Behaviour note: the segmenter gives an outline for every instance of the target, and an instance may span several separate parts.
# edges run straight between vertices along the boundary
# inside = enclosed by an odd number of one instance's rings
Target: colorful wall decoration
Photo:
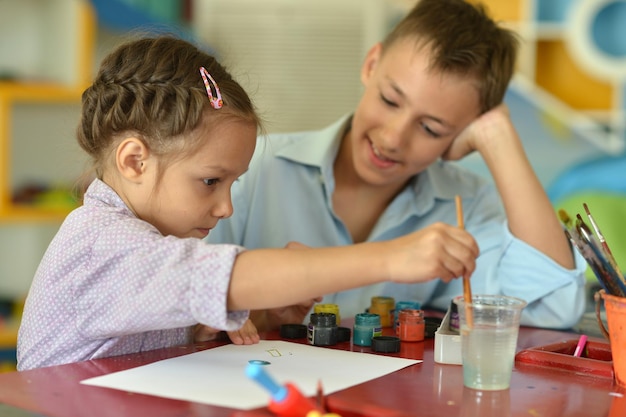
[[[576,175],[575,167],[590,160],[600,161],[605,157],[611,160],[622,155],[625,147],[626,75],[626,0],[482,0],[494,17],[518,32],[522,40],[518,70],[506,99],[535,169],[546,187],[558,186],[557,179],[564,174]],[[626,174],[618,173],[623,179]]]

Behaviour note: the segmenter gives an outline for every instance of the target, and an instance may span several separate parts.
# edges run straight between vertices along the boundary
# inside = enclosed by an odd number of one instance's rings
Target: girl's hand
[[[194,329],[194,342],[203,342],[218,339],[222,334],[226,333],[228,337],[234,344],[239,345],[245,344],[246,345],[259,343],[260,339],[257,329],[249,318],[240,329],[232,331],[225,332],[200,324],[196,325]]]
[[[383,258],[388,261],[388,266],[390,280],[398,282],[413,282],[426,281],[437,278],[445,282],[449,282],[455,278],[463,276],[469,278],[475,269],[475,261],[479,254],[479,248],[473,237],[467,232],[455,226],[443,223],[435,223],[425,228],[391,241],[380,242],[387,250],[387,255]]]

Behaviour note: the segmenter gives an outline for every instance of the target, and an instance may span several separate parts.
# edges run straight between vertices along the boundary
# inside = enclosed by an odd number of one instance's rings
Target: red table
[[[329,408],[345,417],[367,416],[376,417],[440,416],[485,417],[552,417],[557,416],[612,417],[626,417],[626,389],[616,386],[612,379],[573,373],[569,371],[516,363],[509,390],[492,392],[471,390],[463,386],[461,366],[437,364],[433,360],[434,339],[427,339],[423,342],[402,343],[401,353],[388,355],[424,360],[423,362],[356,386],[328,395],[326,399]],[[162,398],[79,384],[81,380],[142,365],[161,360],[223,345],[225,340],[204,343],[19,372],[0,374],[0,402],[52,417],[132,417],[142,416],[167,417],[227,417],[272,416],[266,409],[245,412],[202,404]],[[571,333],[522,327],[518,341],[518,350],[575,339],[579,336]],[[372,350],[344,342],[332,348],[368,352]],[[261,335],[265,339],[279,339],[278,331]]]

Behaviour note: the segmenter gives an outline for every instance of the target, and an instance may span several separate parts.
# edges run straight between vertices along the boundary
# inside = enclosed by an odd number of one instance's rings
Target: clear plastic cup
[[[509,388],[513,368],[520,323],[521,311],[527,304],[524,300],[513,297],[498,295],[472,295],[472,303],[466,303],[463,297],[455,298],[459,313],[462,351],[462,360],[464,385],[469,388],[481,390],[503,390]]]

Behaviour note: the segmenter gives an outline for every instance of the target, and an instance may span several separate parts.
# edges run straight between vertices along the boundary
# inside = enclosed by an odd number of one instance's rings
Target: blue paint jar
[[[382,329],[380,316],[378,314],[364,313],[358,313],[355,317],[353,332],[353,344],[361,346],[371,346],[372,340],[373,337],[382,335]]]

